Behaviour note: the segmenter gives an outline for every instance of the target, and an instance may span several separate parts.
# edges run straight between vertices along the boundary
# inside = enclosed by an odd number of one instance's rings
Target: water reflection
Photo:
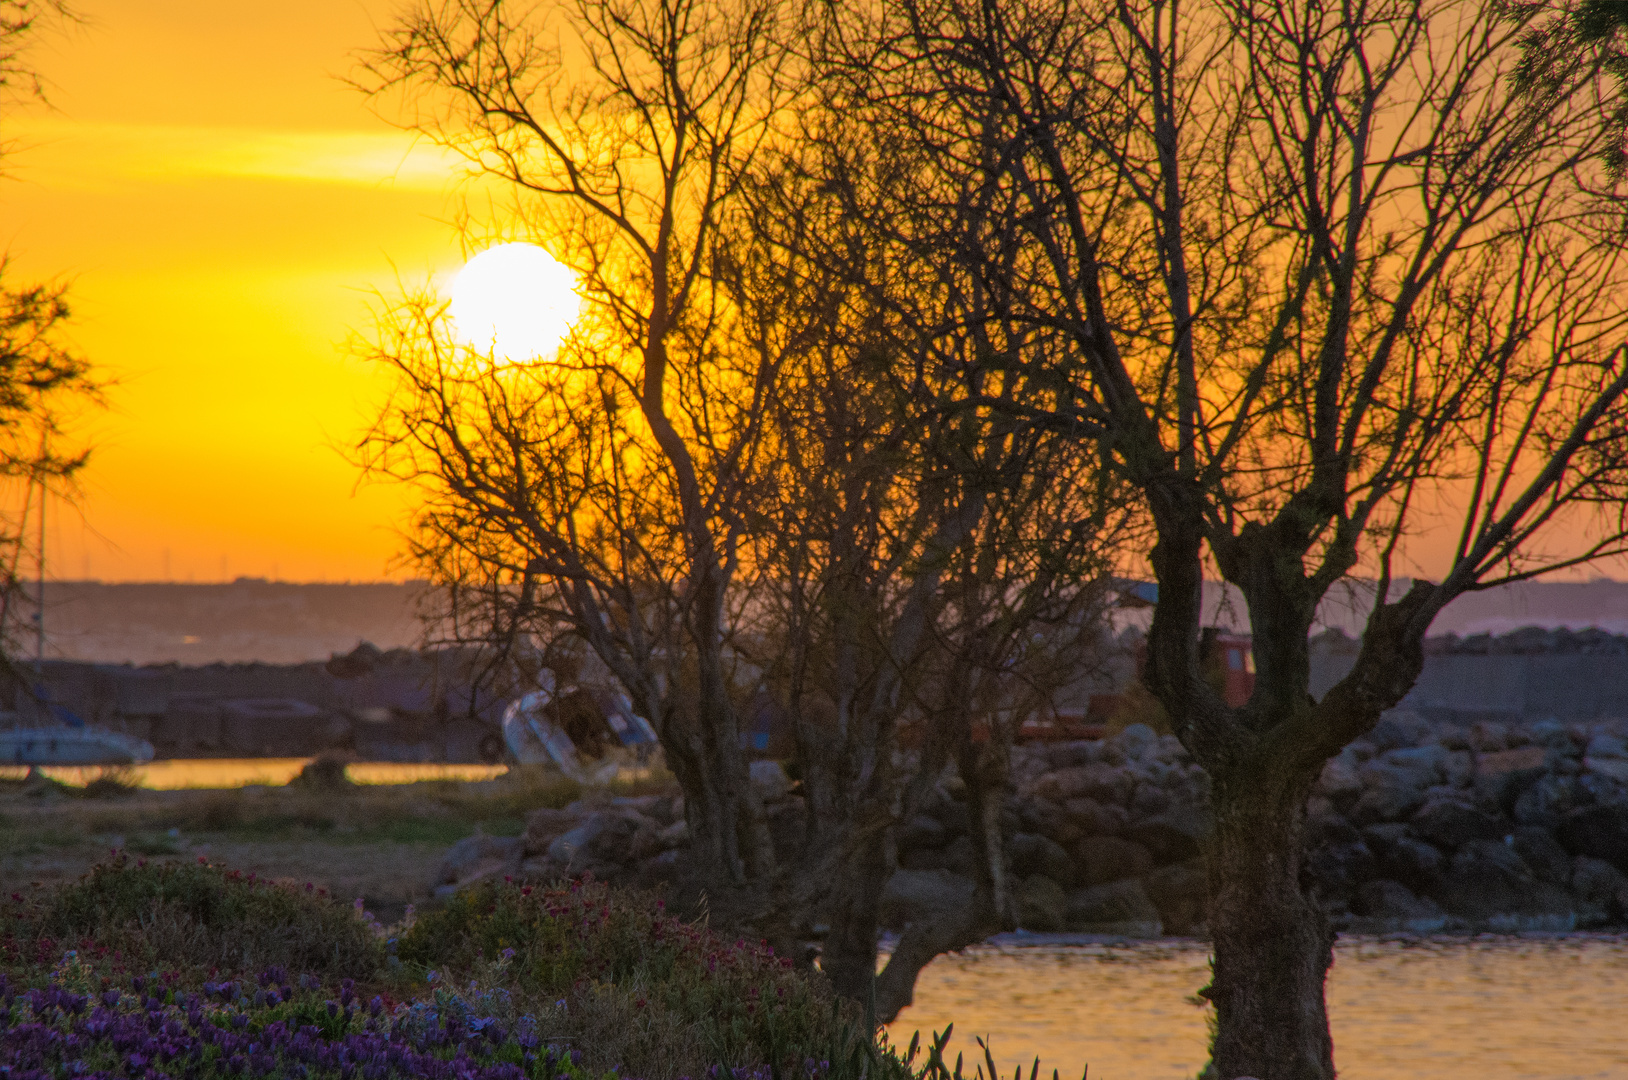
[[[1628,1077],[1628,1041],[1622,1029],[1623,1004],[1628,1003],[1628,942],[1624,938],[1575,936],[1561,939],[1442,939],[1426,941],[1341,940],[1329,984],[1329,1007],[1341,1080],[1574,1080]],[[890,1029],[890,1037],[902,1046],[915,1030],[940,1030],[953,1019],[957,1028],[951,1051],[982,1061],[973,1035],[987,1035],[1005,1076],[1040,1056],[1043,1076],[1056,1067],[1069,1080],[1089,1061],[1091,1080],[1175,1080],[1193,1077],[1206,1060],[1208,1010],[1191,996],[1208,981],[1208,950],[1201,944],[1146,943],[1133,945],[985,946],[936,961],[922,975],[914,1004]]]
[[[156,790],[195,788],[233,788],[256,784],[283,785],[296,776],[311,758],[159,760],[119,772],[130,775],[143,787]],[[428,780],[491,780],[508,772],[505,765],[426,763],[360,762],[347,766],[347,776],[357,784],[397,784]],[[103,773],[100,767],[43,768],[45,774],[64,783],[82,786]],[[2,766],[0,778],[21,779],[26,773],[26,767]]]

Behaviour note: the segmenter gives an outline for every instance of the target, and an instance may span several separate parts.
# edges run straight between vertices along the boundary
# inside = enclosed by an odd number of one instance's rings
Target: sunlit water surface
[[[1572,1080],[1628,1077],[1628,938],[1578,936],[1554,939],[1444,939],[1423,941],[1341,940],[1327,990],[1337,1065],[1342,1080]],[[1043,1077],[1057,1067],[1065,1080],[1076,1080],[1088,1062],[1090,1080],[1174,1080],[1193,1077],[1206,1061],[1208,1008],[1194,1003],[1193,994],[1208,981],[1208,949],[1200,944],[1145,943],[1133,945],[983,946],[937,960],[922,973],[913,1005],[889,1029],[895,1045],[955,1023],[948,1060],[963,1052],[968,1074],[983,1056],[972,1036],[985,1034],[1006,1077],[1039,1054]]]
[[[284,785],[299,773],[311,758],[261,758],[253,759],[197,759],[159,760],[127,770],[142,787],[158,790],[193,788],[232,788],[250,785]],[[347,765],[347,774],[353,782],[367,784],[397,784],[428,780],[489,780],[507,772],[505,765],[424,763],[361,762]],[[43,773],[62,782],[82,786],[103,773],[100,767],[43,768]],[[24,767],[0,766],[0,777],[19,778],[26,774]]]

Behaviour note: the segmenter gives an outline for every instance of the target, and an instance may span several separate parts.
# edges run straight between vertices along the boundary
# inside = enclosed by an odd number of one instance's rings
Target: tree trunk
[[[1334,1080],[1332,1049],[1324,1000],[1324,983],[1332,958],[1333,933],[1320,909],[1303,893],[1300,882],[1304,805],[1312,778],[1288,782],[1264,769],[1237,769],[1232,776],[1216,777],[1212,799],[1216,822],[1209,858],[1209,922],[1214,944],[1213,982],[1206,994],[1216,1007],[1218,1024],[1212,1057],[1215,1074],[1223,1080],[1246,1076],[1269,1080]]]
[[[821,967],[836,993],[861,1003],[869,1000],[876,971],[879,903],[888,874],[883,833],[872,829],[868,834],[856,839],[853,852],[843,864],[826,908],[829,929],[821,953]]]

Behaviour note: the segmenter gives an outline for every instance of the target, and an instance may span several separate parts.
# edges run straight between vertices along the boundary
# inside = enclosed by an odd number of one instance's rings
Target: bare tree
[[[1612,178],[1622,131],[1610,39],[1582,40],[1564,6],[1441,1],[1176,4],[1039,0],[902,0],[834,15],[824,45],[844,113],[870,122],[876,143],[908,157],[917,179],[898,198],[939,215],[914,241],[973,272],[1029,331],[1068,346],[1012,355],[1019,370],[1054,375],[1055,400],[987,404],[1093,443],[1143,493],[1159,539],[1149,558],[1160,585],[1145,675],[1189,750],[1213,778],[1216,825],[1208,856],[1217,1075],[1299,1079],[1335,1075],[1322,992],[1334,935],[1299,879],[1306,797],[1325,760],[1368,729],[1417,679],[1429,622],[1456,595],[1624,552],[1628,365],[1628,218]],[[1242,591],[1253,627],[1258,681],[1247,705],[1229,708],[1200,672],[1200,585],[1207,566]],[[1309,695],[1308,634],[1319,599],[1354,571],[1378,577],[1380,589],[1354,669],[1319,701]],[[1438,563],[1440,577],[1389,596],[1411,538],[1450,515],[1456,541]]]
[[[376,96],[400,92],[413,129],[466,155],[474,174],[500,180],[513,195],[511,214],[580,274],[592,315],[559,361],[485,369],[451,346],[442,310],[426,298],[403,306],[372,352],[401,373],[403,392],[366,443],[373,468],[424,481],[431,496],[420,553],[443,580],[497,583],[472,593],[511,607],[501,624],[547,630],[562,624],[588,643],[654,724],[687,795],[686,810],[697,849],[726,881],[766,876],[775,864],[759,802],[747,782],[724,650],[724,608],[737,563],[738,493],[753,464],[763,399],[774,383],[776,359],[734,347],[731,312],[710,277],[745,170],[771,134],[788,62],[772,4],[749,0],[586,0],[552,9],[518,8],[501,0],[450,0],[406,13],[368,60],[360,83]]]
[[[841,993],[873,1004],[884,1022],[910,1001],[917,974],[932,958],[1015,924],[999,821],[1009,789],[1006,765],[1014,728],[1047,703],[1058,679],[1089,661],[1080,641],[1094,634],[1102,575],[1124,517],[1095,461],[1074,442],[972,403],[985,396],[1012,401],[1029,395],[1028,377],[992,360],[1015,330],[988,292],[957,266],[931,261],[872,229],[867,219],[899,176],[887,155],[866,155],[837,114],[814,106],[793,143],[753,187],[758,257],[778,289],[766,295],[744,271],[735,286],[742,307],[817,328],[785,369],[769,413],[775,448],[760,479],[751,547],[760,603],[779,648],[762,662],[794,717],[807,814],[807,850],[788,885],[794,908],[828,924],[821,965]],[[951,766],[964,779],[979,853],[975,902],[908,926],[882,974],[876,975],[879,898],[893,867],[891,830],[918,811]],[[918,749],[901,756],[904,731]]]

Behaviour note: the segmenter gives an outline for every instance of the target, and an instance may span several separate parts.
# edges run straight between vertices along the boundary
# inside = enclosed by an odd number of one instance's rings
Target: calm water
[[[1548,940],[1341,941],[1329,985],[1329,1007],[1342,1080],[1571,1080],[1628,1077],[1628,938],[1573,937]],[[907,1045],[912,1033],[957,1025],[949,1051],[967,1054],[967,1073],[983,1057],[972,1036],[986,1035],[1006,1076],[1041,1055],[1043,1076],[1057,1067],[1065,1080],[1077,1079],[1088,1062],[1090,1080],[1175,1080],[1193,1077],[1206,1060],[1208,1010],[1187,1000],[1208,981],[1208,953],[1203,945],[1149,943],[1130,946],[982,946],[935,962],[922,974],[914,1004],[889,1030],[895,1044]]]
[[[231,788],[254,784],[283,785],[299,773],[311,758],[264,758],[256,759],[158,760],[132,769],[141,786],[158,790],[190,788]],[[347,765],[347,774],[353,782],[369,784],[396,784],[427,780],[489,780],[506,773],[504,765],[366,762]],[[83,785],[102,773],[99,767],[80,768],[45,768],[45,774],[65,783]],[[0,777],[19,778],[27,772],[25,768],[0,766]]]

